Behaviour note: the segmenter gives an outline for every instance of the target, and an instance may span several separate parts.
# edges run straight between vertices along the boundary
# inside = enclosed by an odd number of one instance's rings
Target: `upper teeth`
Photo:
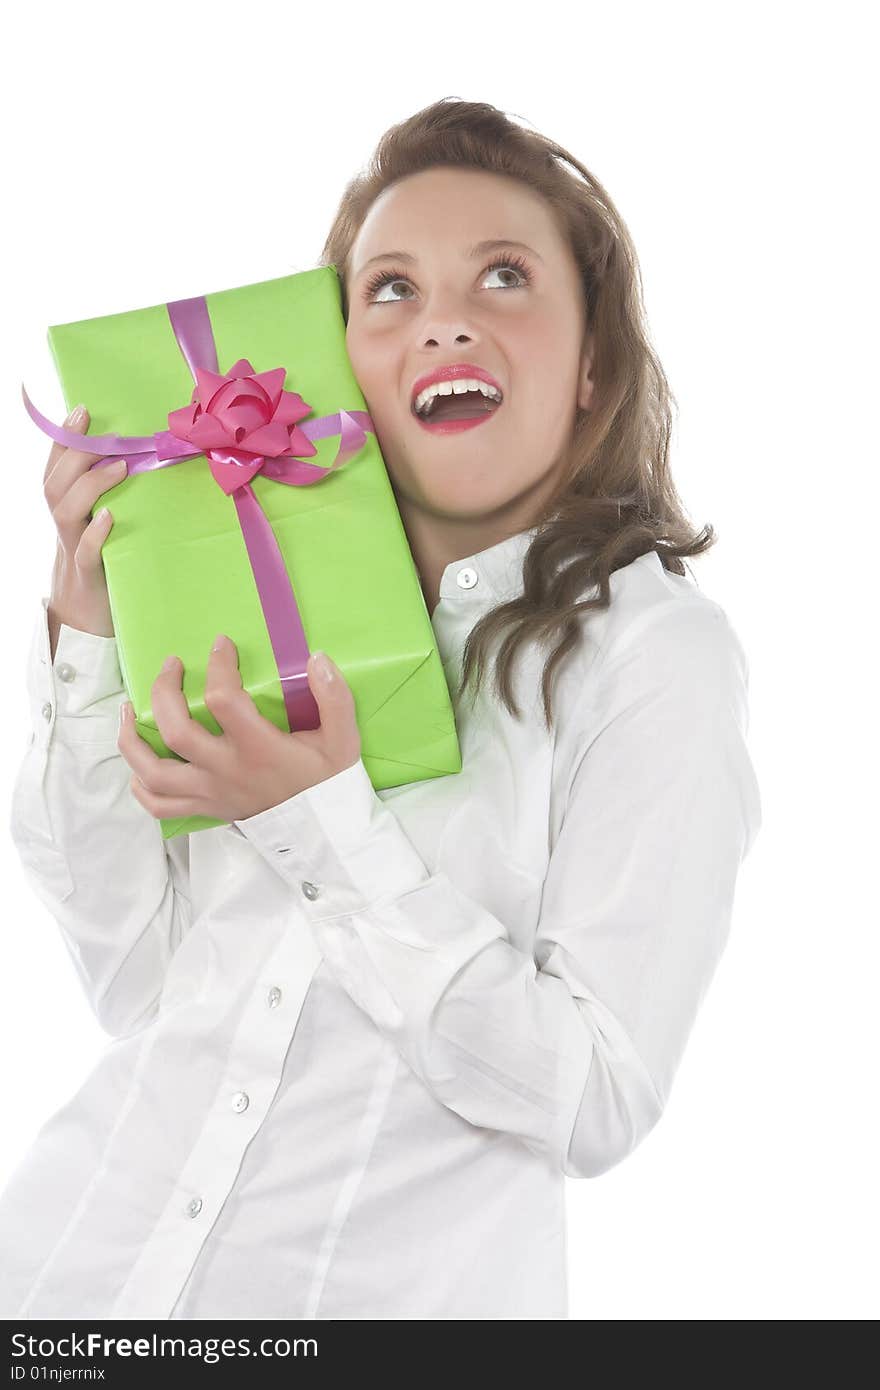
[[[501,392],[493,386],[480,380],[459,378],[459,379],[439,381],[430,385],[415,398],[414,409],[420,413],[437,395],[462,394],[470,390],[480,391],[483,395],[501,401]]]

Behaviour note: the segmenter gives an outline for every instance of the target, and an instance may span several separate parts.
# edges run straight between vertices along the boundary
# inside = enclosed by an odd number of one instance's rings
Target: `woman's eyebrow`
[[[516,248],[527,251],[543,264],[543,258],[535,250],[524,243],[518,241],[506,239],[491,239],[479,242],[467,249],[466,254],[471,259],[484,255],[492,251],[504,248]],[[358,273],[359,275],[375,262],[386,259],[398,259],[413,264],[417,259],[413,254],[403,251],[389,251],[374,256],[365,262]]]

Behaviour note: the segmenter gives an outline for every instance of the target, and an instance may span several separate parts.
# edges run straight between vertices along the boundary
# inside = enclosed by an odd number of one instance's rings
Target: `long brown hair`
[[[510,675],[518,648],[533,638],[545,647],[559,638],[543,669],[542,696],[546,725],[553,726],[552,683],[558,666],[583,635],[581,614],[610,607],[609,575],[646,552],[656,551],[665,569],[684,575],[684,559],[708,550],[718,539],[711,524],[696,532],[687,518],[670,473],[668,459],[674,397],[648,335],[637,256],[628,229],[601,183],[572,154],[545,136],[524,128],[493,105],[445,97],[385,131],[369,163],[346,187],[319,262],[335,266],[341,282],[343,313],[348,323],[348,257],[360,227],[377,195],[397,180],[435,166],[462,166],[513,177],[543,195],[569,241],[582,275],[587,327],[593,331],[593,408],[578,411],[559,487],[532,524],[538,528],[524,556],[522,593],[484,613],[468,634],[463,654],[459,696],[475,673],[479,690],[490,646],[504,634],[494,668],[494,690],[513,716],[521,718]]]

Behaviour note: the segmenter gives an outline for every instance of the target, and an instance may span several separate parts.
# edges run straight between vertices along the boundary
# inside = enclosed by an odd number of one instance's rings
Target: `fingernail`
[[[74,425],[80,422],[85,413],[85,408],[83,404],[78,404],[71,412],[65,420],[65,425]]]
[[[323,680],[330,682],[334,676],[332,664],[324,651],[316,650],[311,655],[316,670]]]
[[[220,650],[226,643],[226,638],[224,634],[220,633],[215,638],[211,650],[216,651]]]
[[[169,671],[176,665],[177,659],[175,655],[169,655],[165,660],[161,668],[162,671]]]
[[[119,717],[120,727],[127,719],[131,709],[131,705],[129,701],[123,701],[120,706],[119,711]]]

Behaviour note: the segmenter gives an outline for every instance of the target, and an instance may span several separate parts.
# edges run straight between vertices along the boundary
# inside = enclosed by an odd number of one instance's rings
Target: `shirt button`
[[[456,581],[459,587],[463,589],[472,589],[478,582],[479,577],[475,569],[467,567],[458,571],[456,577]]]
[[[317,886],[310,882],[304,881],[301,885],[302,891],[306,898],[313,901],[318,898],[320,890]]]
[[[65,682],[70,682],[75,678],[76,672],[74,668],[67,663],[60,663],[56,669],[56,673],[61,680]]]
[[[44,719],[48,721],[51,719],[52,711],[52,707],[51,703],[47,702],[42,705],[41,713]]]
[[[279,1004],[282,997],[282,991],[277,987],[272,986],[268,991],[266,1000],[268,1008],[274,1008]]]
[[[233,1096],[232,1103],[233,1110],[240,1113],[248,1107],[249,1103],[249,1098],[247,1094],[240,1091]]]
[[[192,1218],[196,1217],[200,1212],[202,1208],[202,1199],[198,1197],[194,1197],[187,1205],[185,1210],[187,1215]]]

